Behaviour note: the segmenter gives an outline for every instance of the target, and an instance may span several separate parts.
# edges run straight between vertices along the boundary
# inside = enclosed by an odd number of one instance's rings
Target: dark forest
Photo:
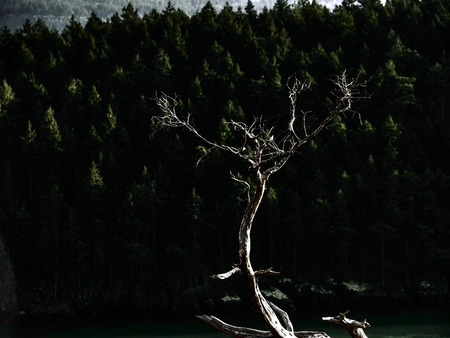
[[[295,5],[278,0],[273,8],[257,12],[250,0],[245,8],[235,10],[229,5],[218,11],[209,3],[191,17],[169,4],[165,10],[140,14],[131,4],[105,22],[93,12],[84,26],[74,18],[61,32],[47,27],[43,20],[28,21],[18,30],[0,29],[0,313],[22,311],[30,314],[161,313],[169,315],[194,314],[203,311],[227,311],[227,300],[245,299],[233,282],[217,284],[207,276],[226,270],[237,260],[237,231],[246,198],[244,188],[230,178],[230,173],[246,176],[246,168],[233,158],[214,150],[207,153],[190,134],[181,130],[161,130],[151,122],[158,110],[153,99],[158,92],[178,95],[180,112],[191,115],[196,127],[212,140],[227,140],[232,137],[225,120],[249,121],[260,114],[276,125],[289,111],[287,80],[291,75],[310,81],[312,87],[299,98],[298,108],[308,112],[312,121],[331,108],[333,77],[344,71],[369,82],[363,94],[371,99],[359,101],[354,113],[339,119],[291,160],[282,171],[271,178],[269,190],[254,224],[252,261],[256,267],[273,266],[282,275],[268,279],[268,292],[282,291],[294,310],[342,300],[373,304],[441,304],[449,302],[450,272],[450,63],[450,2],[445,0],[394,0],[385,2],[345,0],[333,10],[312,2],[301,0]]]

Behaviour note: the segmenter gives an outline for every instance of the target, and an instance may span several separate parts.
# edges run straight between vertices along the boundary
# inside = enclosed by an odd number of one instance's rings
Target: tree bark
[[[347,318],[346,316],[349,311],[345,311],[347,312],[342,313],[337,316],[333,317],[323,317],[322,320],[338,325],[346,329],[349,334],[354,338],[368,338],[363,330],[370,327],[370,324],[365,320],[361,322]]]
[[[266,185],[267,178],[262,175],[257,168],[255,173],[257,185],[254,193],[248,204],[241,222],[239,234],[239,246],[240,268],[249,288],[253,303],[273,335],[276,337],[295,337],[294,333],[283,326],[275,313],[273,309],[262,294],[259,287],[255,273],[251,264],[250,256],[251,246],[251,230],[254,218],[263,198]]]

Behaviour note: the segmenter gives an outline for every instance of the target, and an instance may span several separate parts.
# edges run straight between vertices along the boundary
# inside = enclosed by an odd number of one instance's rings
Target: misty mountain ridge
[[[93,11],[102,19],[107,19],[116,13],[120,13],[130,2],[136,10],[141,14],[147,13],[153,10],[161,11],[168,7],[169,0],[98,0],[94,1],[86,0],[5,0],[0,3],[0,27],[6,26],[11,29],[19,29],[28,18],[32,23],[41,17],[49,27],[53,27],[59,30],[63,29],[72,16],[84,24]],[[173,6],[181,10],[190,16],[202,9],[208,0],[170,0]],[[221,10],[228,2],[234,9],[245,8],[248,0],[209,0],[216,10]],[[277,0],[252,0],[256,10],[260,11],[265,7],[272,8]],[[316,2],[329,8],[333,8],[341,2],[340,0],[318,0]],[[289,0],[289,3],[295,3],[295,1]]]

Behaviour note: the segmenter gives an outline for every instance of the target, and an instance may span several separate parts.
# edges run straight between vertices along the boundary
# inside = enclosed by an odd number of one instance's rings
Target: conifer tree
[[[13,90],[11,86],[7,83],[5,79],[4,79],[0,87],[0,118],[6,114],[8,106],[14,102],[15,100],[15,95]]]
[[[49,107],[44,114],[44,119],[42,128],[44,136],[49,143],[52,148],[56,150],[62,150],[61,145],[62,138],[61,137],[61,133],[57,122],[55,117],[55,113],[52,107]]]

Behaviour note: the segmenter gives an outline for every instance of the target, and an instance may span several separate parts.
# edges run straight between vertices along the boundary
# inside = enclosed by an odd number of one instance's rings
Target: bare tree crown
[[[230,120],[226,122],[236,134],[241,135],[241,146],[234,146],[218,143],[203,136],[192,124],[190,114],[183,118],[177,113],[178,96],[170,96],[164,93],[157,94],[154,99],[163,114],[153,117],[153,121],[159,126],[174,127],[183,127],[194,134],[209,147],[229,152],[237,156],[247,163],[252,172],[257,173],[266,178],[281,169],[289,158],[303,145],[316,136],[326,127],[330,125],[335,117],[350,112],[356,114],[352,109],[353,101],[360,99],[360,88],[365,86],[365,82],[360,82],[358,78],[349,80],[345,71],[334,80],[335,89],[332,93],[335,99],[335,106],[326,114],[325,118],[312,129],[308,127],[307,122],[308,112],[301,110],[299,115],[296,110],[299,95],[310,88],[310,83],[300,80],[293,76],[289,77],[286,84],[289,94],[290,109],[288,122],[284,132],[274,136],[274,126],[269,127],[267,121],[261,116],[255,117],[251,125],[241,121]],[[301,122],[296,124],[299,117]]]

